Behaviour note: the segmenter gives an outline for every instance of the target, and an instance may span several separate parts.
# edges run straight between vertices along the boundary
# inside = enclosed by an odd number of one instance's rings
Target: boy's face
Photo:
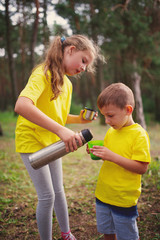
[[[121,109],[118,107],[114,105],[110,104],[110,105],[105,106],[101,109],[100,110],[102,114],[105,118],[105,123],[109,125],[115,129],[121,129],[123,127],[128,126],[133,124],[134,122],[132,118],[132,113],[133,109],[132,106],[128,105],[123,109]]]

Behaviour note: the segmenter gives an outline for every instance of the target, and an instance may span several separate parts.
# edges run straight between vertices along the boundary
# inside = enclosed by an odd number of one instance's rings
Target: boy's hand
[[[90,150],[89,149],[88,144],[86,144],[86,150],[88,154],[90,154]]]
[[[104,160],[110,160],[112,157],[113,152],[106,147],[102,146],[99,146],[95,145],[95,147],[94,145],[92,149],[89,150],[96,156],[99,157]]]

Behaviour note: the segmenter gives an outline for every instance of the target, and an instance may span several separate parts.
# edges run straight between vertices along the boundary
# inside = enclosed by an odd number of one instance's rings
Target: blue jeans
[[[104,203],[97,199],[96,200],[96,208],[97,228],[98,232],[105,234],[116,234],[117,240],[137,240],[139,239],[139,235],[138,230],[136,219],[138,215],[137,206],[134,206],[130,208],[126,208],[118,207],[108,204]]]

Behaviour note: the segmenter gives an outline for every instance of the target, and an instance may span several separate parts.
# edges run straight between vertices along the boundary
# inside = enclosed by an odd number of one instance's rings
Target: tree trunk
[[[3,131],[2,130],[1,123],[0,125],[0,136],[3,136]]]
[[[18,96],[18,91],[16,78],[14,62],[12,50],[11,32],[10,22],[9,13],[9,0],[6,0],[5,3],[5,10],[6,26],[6,41],[7,45],[8,61],[9,71],[11,83],[12,90],[11,88],[12,94],[12,101],[13,107]]]
[[[97,98],[95,92],[95,76],[91,73],[86,74],[88,75],[87,82],[88,94],[88,98],[91,104],[91,106],[94,110],[95,109],[97,108],[96,101]]]
[[[76,30],[77,33],[81,32],[80,31],[80,24],[79,19],[76,13],[75,12],[75,1],[73,0],[69,0],[69,3],[70,7],[74,13],[74,18]]]
[[[98,60],[97,65],[97,69],[95,79],[95,84],[94,93],[97,103],[97,98],[101,91],[103,90],[104,86],[104,79],[103,64],[101,60]],[[98,40],[97,31],[95,31],[95,29],[97,30],[94,21],[91,20],[91,28],[92,38],[94,41],[94,42],[98,44]],[[92,0],[89,1],[90,9],[90,18],[93,19],[94,19],[95,13],[96,15],[94,1]],[[104,125],[105,124],[105,120],[103,115],[100,113],[99,112],[100,124]],[[97,104],[96,107],[95,109],[97,109]]]
[[[26,34],[25,30],[26,22],[25,5],[25,0],[23,0],[21,5],[20,2],[17,1],[17,12],[20,13],[20,10],[21,6],[22,6],[22,10],[23,17],[21,17],[21,14],[19,14],[19,18],[18,22],[19,30],[20,46],[21,51],[20,52],[21,62],[21,66],[20,77],[18,83],[18,90],[21,91],[21,89],[25,86],[26,82],[25,83],[26,68],[25,70],[26,64],[26,55],[25,50],[26,46],[25,41],[25,34]]]
[[[103,64],[101,60],[98,60],[97,67],[96,82],[96,87],[95,91],[96,93],[96,97],[98,97],[100,93],[104,88],[104,77]],[[101,125],[105,125],[105,119],[103,115],[99,112],[100,123]]]
[[[141,76],[136,72],[134,72],[132,76],[132,80],[134,81],[132,81],[134,92],[135,97],[136,109],[136,119],[139,124],[145,129],[146,129],[146,125],[144,116],[143,107],[142,99],[141,94],[140,81],[141,83]]]
[[[33,32],[31,40],[31,70],[34,66],[34,49],[36,45],[37,37],[38,28],[39,18],[39,0],[35,0],[36,10],[36,15],[33,27]]]
[[[156,119],[155,120],[160,122],[160,97],[158,93],[155,97],[155,115]]]
[[[43,3],[43,14],[44,12],[43,21],[43,38],[44,50],[44,54],[45,52],[45,48],[49,41],[49,34],[47,33],[49,33],[48,29],[47,20],[47,0],[44,0]]]

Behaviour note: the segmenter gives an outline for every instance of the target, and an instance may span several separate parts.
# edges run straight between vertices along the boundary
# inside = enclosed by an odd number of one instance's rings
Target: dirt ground
[[[0,224],[0,228],[1,232],[0,235],[0,239],[5,240],[13,240],[17,239],[22,240],[39,240],[36,223],[35,216],[35,210],[27,203],[22,203],[18,205],[9,204],[8,209],[2,213],[2,218],[6,220]],[[154,187],[151,189],[145,189],[142,194],[139,203],[139,212],[138,223],[141,239],[142,240],[152,240],[159,239],[160,233],[160,211],[159,204],[160,194]],[[94,199],[92,199],[88,202],[79,202],[68,200],[69,206],[70,224],[72,232],[78,240],[93,240],[103,239],[103,236],[97,232],[96,226],[95,211]],[[60,240],[60,231],[56,220],[54,216],[53,225],[53,240]]]

